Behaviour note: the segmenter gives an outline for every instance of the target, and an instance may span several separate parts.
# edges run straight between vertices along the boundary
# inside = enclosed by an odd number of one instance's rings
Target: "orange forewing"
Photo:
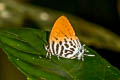
[[[56,40],[58,42],[64,39],[65,37],[70,38],[74,38],[75,39],[76,38],[75,33],[69,21],[65,16],[62,16],[58,18],[55,23],[50,34],[49,42],[54,41],[52,40]]]

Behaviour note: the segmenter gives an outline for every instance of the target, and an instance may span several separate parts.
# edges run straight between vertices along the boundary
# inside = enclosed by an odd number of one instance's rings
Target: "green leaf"
[[[8,56],[9,60],[22,72],[28,77],[28,80],[45,80],[43,79],[50,80],[119,80],[120,78],[120,71],[116,68],[111,65],[97,53],[93,50],[87,47],[85,47],[85,48],[90,51],[85,54],[90,54],[95,55],[94,57],[86,56],[84,56],[85,61],[81,61],[76,59],[73,60],[61,58],[60,59],[59,61],[56,56],[52,56],[52,58],[51,60],[45,57],[46,53],[46,51],[44,47],[46,45],[47,39],[47,33],[41,30],[27,28],[23,28],[21,29],[1,29],[0,32],[0,46],[5,52]]]

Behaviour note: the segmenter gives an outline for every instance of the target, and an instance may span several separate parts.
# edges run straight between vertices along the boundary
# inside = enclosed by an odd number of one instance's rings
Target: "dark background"
[[[89,21],[93,22],[97,24],[99,24],[105,27],[118,34],[120,34],[120,31],[118,30],[119,26],[119,18],[117,8],[117,2],[119,1],[115,0],[51,0],[53,1],[47,0],[29,0],[28,2],[33,5],[38,6],[40,6],[41,8],[41,6],[53,9],[60,11],[62,11],[70,13],[82,18],[83,18]]]

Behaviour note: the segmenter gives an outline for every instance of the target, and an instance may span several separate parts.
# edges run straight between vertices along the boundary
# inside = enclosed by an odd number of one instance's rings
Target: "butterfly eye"
[[[81,52],[82,52],[82,49],[78,50]]]

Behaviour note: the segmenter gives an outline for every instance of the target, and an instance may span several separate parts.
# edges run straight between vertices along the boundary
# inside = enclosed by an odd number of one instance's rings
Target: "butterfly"
[[[85,48],[83,47],[86,45],[81,45],[81,44],[78,37],[75,35],[75,32],[72,26],[69,21],[65,16],[62,16],[58,18],[54,24],[50,34],[49,40],[49,44],[46,46],[45,47],[46,51],[47,50],[46,58],[48,55],[51,59],[51,55],[57,56],[59,60],[59,57],[71,59],[73,59],[77,58],[78,60],[82,60],[80,59],[84,60],[83,56],[84,57],[85,50],[87,52]]]

